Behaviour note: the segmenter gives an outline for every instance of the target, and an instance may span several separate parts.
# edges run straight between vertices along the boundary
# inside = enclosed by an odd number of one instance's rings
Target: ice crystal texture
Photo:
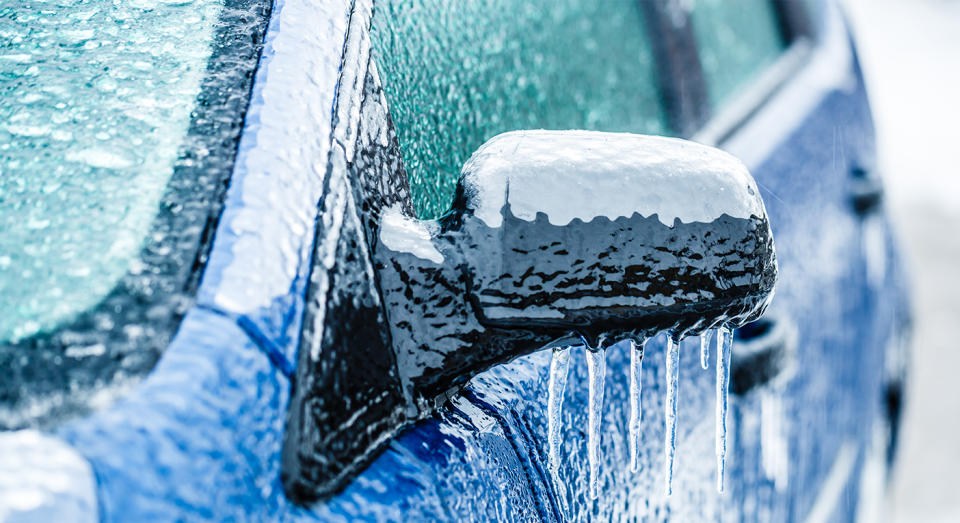
[[[377,3],[372,28],[372,44],[412,188],[414,206],[420,218],[434,218],[448,210],[462,165],[479,146],[497,134],[518,129],[579,129],[662,134],[667,131],[657,89],[653,59],[640,4],[631,0],[588,2],[581,0],[546,1],[496,0],[488,2],[447,2],[439,0],[387,0]]]
[[[50,329],[98,303],[128,270],[137,271],[137,258],[184,141],[208,61],[222,0],[185,2],[92,0],[85,2],[58,0],[15,2],[4,8],[0,23],[0,286],[0,341],[14,341]]]

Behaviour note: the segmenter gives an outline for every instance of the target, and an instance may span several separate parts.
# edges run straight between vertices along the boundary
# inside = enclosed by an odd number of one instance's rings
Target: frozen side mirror
[[[322,414],[324,427],[311,427],[310,437],[286,437],[284,483],[294,500],[306,502],[330,496],[367,464],[400,428],[429,415],[476,374],[492,366],[541,349],[584,341],[595,348],[608,339],[644,338],[665,330],[680,338],[723,326],[734,328],[760,317],[770,300],[778,277],[774,245],[762,198],[745,166],[727,153],[684,140],[627,134],[577,131],[517,131],[496,136],[480,148],[464,166],[452,211],[437,221],[421,221],[405,214],[399,206],[385,210],[372,253],[391,341],[380,362],[369,358],[330,362],[337,370],[331,384],[360,382],[385,389],[363,397],[376,399],[350,409],[329,409]],[[330,386],[330,395],[350,393]]]

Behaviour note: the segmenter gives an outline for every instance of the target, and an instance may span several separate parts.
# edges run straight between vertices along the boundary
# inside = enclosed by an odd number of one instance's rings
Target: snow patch
[[[513,215],[523,220],[534,221],[538,213],[544,213],[553,225],[563,226],[575,219],[586,221],[602,216],[611,219],[639,214],[646,217],[656,214],[662,223],[672,227],[675,221],[709,223],[725,214],[737,218],[764,217],[765,211],[754,181],[745,166],[734,156],[714,148],[679,139],[628,134],[585,131],[538,131],[510,132],[496,136],[480,148],[464,166],[462,177],[473,212],[491,228],[502,225],[502,211],[506,205]]]
[[[0,433],[0,521],[60,521],[95,522],[98,518],[93,473],[90,464],[73,448],[58,438],[33,430]]]
[[[425,260],[438,264],[442,264],[444,260],[443,256],[432,242],[431,235],[426,222],[405,216],[399,206],[397,205],[386,210],[382,219],[380,231],[380,240],[387,247],[396,252],[408,253]]]

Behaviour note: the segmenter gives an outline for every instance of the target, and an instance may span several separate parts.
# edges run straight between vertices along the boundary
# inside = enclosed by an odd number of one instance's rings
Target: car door
[[[887,263],[873,288],[866,281],[868,257],[863,248],[863,220],[851,199],[851,172],[860,177],[873,156],[869,109],[841,19],[833,6],[761,2],[739,5],[699,2],[689,6],[659,3],[588,6],[574,1],[555,6],[473,4],[444,9],[432,2],[358,4],[352,16],[336,111],[338,139],[317,235],[314,265],[286,438],[301,460],[310,455],[310,439],[297,436],[322,424],[326,411],[351,408],[347,401],[371,388],[365,381],[335,383],[344,396],[329,398],[331,367],[360,365],[387,342],[374,268],[363,254],[385,208],[400,203],[423,217],[437,217],[448,205],[458,168],[474,148],[495,133],[520,128],[590,128],[692,136],[740,154],[755,172],[767,199],[786,271],[769,320],[738,333],[730,424],[730,462],[723,496],[716,491],[714,372],[701,370],[694,339],[682,346],[678,456],[671,497],[664,490],[664,348],[660,339],[647,344],[643,366],[643,445],[638,472],[628,466],[626,438],[629,354],[622,345],[608,349],[598,499],[588,495],[586,449],[587,375],[583,359],[575,355],[564,396],[561,460],[556,478],[547,471],[546,405],[550,353],[537,353],[485,372],[432,418],[402,434],[343,493],[312,508],[320,515],[381,516],[412,510],[446,517],[622,518],[759,519],[830,515],[856,482],[849,479],[863,462],[880,411],[886,338],[876,330],[882,281],[895,271]],[[294,495],[309,497],[311,463],[288,467]],[[357,410],[360,423],[378,423],[368,411]]]
[[[876,166],[873,123],[861,73],[842,17],[833,3],[781,6],[783,30],[796,33],[794,42],[757,82],[758,87],[731,94],[729,74],[744,65],[749,55],[738,54],[737,44],[756,50],[764,47],[743,23],[757,11],[740,3],[698,2],[691,13],[713,115],[698,136],[740,156],[751,166],[770,209],[783,273],[774,307],[758,325],[740,331],[737,349],[746,356],[762,350],[796,350],[796,363],[784,365],[781,376],[759,383],[744,375],[734,410],[738,459],[732,472],[739,477],[727,502],[746,519],[849,519],[876,509],[881,491],[885,455],[894,444],[899,381],[903,373],[903,346],[908,314],[892,237],[880,204],[882,185]],[[717,23],[737,29],[734,41]]]

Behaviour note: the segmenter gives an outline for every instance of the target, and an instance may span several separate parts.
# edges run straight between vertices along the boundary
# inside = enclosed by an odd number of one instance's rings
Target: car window
[[[0,426],[9,426],[4,410],[27,400],[35,385],[47,392],[83,388],[71,378],[72,368],[86,366],[91,386],[106,385],[115,362],[128,377],[150,368],[157,355],[136,354],[169,338],[196,284],[210,234],[203,232],[213,223],[232,165],[269,8],[267,0],[197,0],[190,2],[30,0],[0,6],[0,366],[10,372],[0,385]],[[129,346],[116,350],[117,340],[126,340]]]
[[[462,165],[476,149],[495,134],[518,129],[581,129],[661,134],[669,132],[655,79],[654,63],[641,3],[635,0],[490,0],[471,2],[440,0],[383,0],[376,3],[372,26],[372,45],[411,186],[414,208],[420,218],[434,218],[448,210]]]
[[[210,51],[220,1],[208,0],[185,4],[143,3],[151,8],[137,8],[138,2],[72,2],[8,4],[3,25],[3,58],[0,62],[0,122],[2,157],[0,184],[0,253],[0,340],[16,340],[53,328],[100,301],[128,269],[138,253],[185,137]]]
[[[786,49],[786,41],[781,30],[776,8],[770,0],[694,0],[690,14],[710,103],[713,108],[721,107],[740,90],[751,82]]]

